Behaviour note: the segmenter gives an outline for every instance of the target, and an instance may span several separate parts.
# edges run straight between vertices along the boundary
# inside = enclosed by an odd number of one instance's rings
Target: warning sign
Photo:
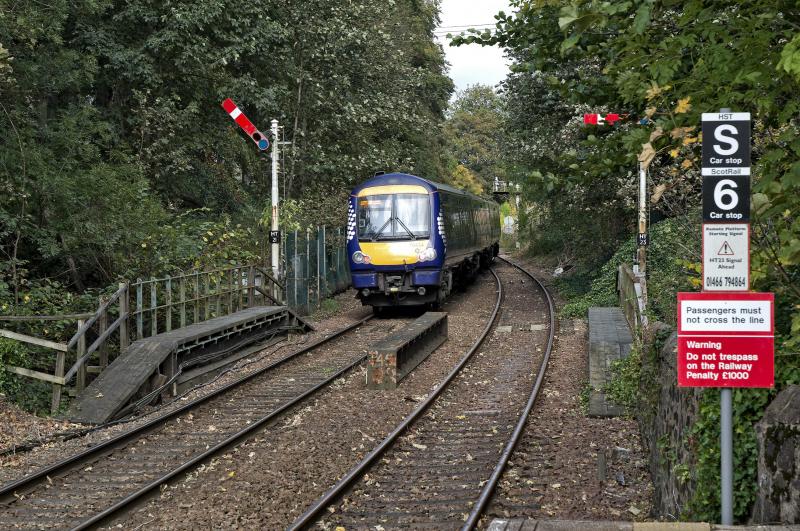
[[[703,224],[703,290],[708,291],[749,291],[749,224],[745,223],[738,224]]]
[[[688,387],[774,387],[774,295],[770,293],[678,293],[678,352],[677,365],[679,386]]]

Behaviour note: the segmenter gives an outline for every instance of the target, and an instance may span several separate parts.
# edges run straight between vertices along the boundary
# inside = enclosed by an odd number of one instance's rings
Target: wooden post
[[[172,327],[172,286],[171,277],[168,277],[165,282],[165,295],[166,317],[166,324],[165,324],[167,332],[171,331]]]
[[[297,279],[298,275],[297,268],[298,261],[297,260],[298,234],[298,230],[294,230],[294,242],[293,265],[293,281],[294,303],[297,307]]]
[[[130,300],[129,298],[131,290],[130,285],[125,282],[119,282],[119,289],[123,290],[122,294],[119,297],[119,314],[124,315],[130,313]],[[119,353],[121,354],[128,346],[128,342],[130,338],[128,330],[128,323],[131,317],[129,315],[119,323]]]
[[[137,315],[136,319],[137,325],[137,339],[141,339],[144,337],[143,332],[143,282],[141,278],[137,278],[137,283],[136,281],[137,288],[136,292],[137,302]]]
[[[322,284],[321,277],[321,272],[320,249],[321,239],[320,235],[321,233],[319,225],[317,228],[316,241],[316,249],[317,247],[316,257],[317,269],[316,273],[317,281],[317,308],[321,308],[321,288]],[[323,245],[323,251],[324,249],[324,243]]]
[[[194,302],[193,323],[197,323],[199,320],[199,309],[200,299],[199,276],[199,272],[195,272],[194,277]]]
[[[157,318],[157,301],[156,282],[155,278],[151,277],[150,291],[151,325],[151,335],[154,336],[158,333]]]
[[[237,302],[237,310],[241,310],[243,306],[242,283],[242,268],[240,267],[236,269],[236,286],[237,294],[236,298]]]
[[[227,270],[227,281],[228,281],[226,290],[228,298],[228,314],[232,314],[234,310],[233,309],[233,293],[234,289],[233,280],[233,268]]]
[[[105,369],[108,365],[108,354],[107,341],[104,341],[100,346],[98,350],[99,364],[101,370]],[[98,334],[101,335],[106,331],[108,324],[108,314],[107,310],[100,315],[98,323]],[[101,304],[103,301],[101,298]]]
[[[186,288],[185,290],[186,276],[181,274],[180,279],[180,317],[180,323],[181,328],[186,327]]]
[[[254,287],[255,283],[255,268],[251,265],[248,272],[248,284],[247,288],[248,298],[248,307],[254,307],[254,301],[255,291]]]
[[[76,379],[77,392],[80,393],[85,388],[86,384],[87,371],[86,370],[86,362],[83,362],[78,368]],[[77,348],[77,359],[80,359],[86,352],[86,339],[85,334],[78,339]],[[83,319],[78,319],[77,324],[79,330],[85,322]]]
[[[209,320],[210,310],[211,284],[211,274],[207,272],[205,275],[205,280],[204,295],[203,297],[205,305],[204,306],[204,320]]]
[[[52,386],[53,394],[52,392],[51,410],[51,414],[55,414],[59,409],[63,386],[60,384],[53,383]],[[61,351],[57,351],[56,358],[56,363],[54,376],[59,377],[64,377],[65,359],[65,352]]]
[[[224,272],[220,271],[214,275],[215,279],[216,291],[216,313],[215,317],[221,316],[221,310],[222,288],[221,290],[223,273]]]

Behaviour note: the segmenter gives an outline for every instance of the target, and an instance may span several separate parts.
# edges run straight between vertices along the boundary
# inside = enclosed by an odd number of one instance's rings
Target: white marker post
[[[271,122],[271,131],[273,139],[272,150],[271,211],[272,209],[270,238],[271,248],[271,265],[273,276],[278,281],[280,270],[280,242],[279,219],[279,210],[278,206],[279,200],[278,180],[279,162],[279,135],[278,120],[274,119]],[[275,284],[273,292],[273,296],[276,300],[280,300],[279,288]]]

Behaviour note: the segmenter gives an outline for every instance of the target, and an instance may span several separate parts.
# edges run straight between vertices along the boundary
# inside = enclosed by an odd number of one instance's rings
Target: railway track
[[[545,287],[526,271],[505,260],[494,275],[498,283],[498,299],[490,322],[479,339],[437,389],[384,440],[290,525],[291,530],[307,528],[316,523],[329,530],[342,525],[347,530],[377,527],[392,528],[473,529],[478,523],[520,437],[543,380],[553,341],[555,325],[553,302]],[[487,342],[493,348],[480,351]],[[535,296],[532,287],[542,293]]]
[[[83,529],[97,525],[133,504],[180,474],[241,442],[272,422],[297,403],[325,387],[364,360],[364,353],[346,347],[354,341],[369,343],[405,321],[369,321],[370,316],[180,408],[156,418],[138,427],[6,485],[0,486],[0,529],[53,528]]]

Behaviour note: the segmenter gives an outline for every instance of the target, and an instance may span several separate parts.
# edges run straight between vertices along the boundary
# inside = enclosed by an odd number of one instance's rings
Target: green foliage
[[[699,253],[699,242],[695,234],[699,234],[699,223],[690,222],[687,217],[665,220],[652,226],[650,236],[651,244],[648,248],[648,311],[653,319],[674,325],[676,317],[677,291],[690,291],[699,275],[697,271],[689,270],[684,265],[698,259]],[[603,265],[594,279],[588,292],[571,298],[570,302],[561,310],[564,317],[582,317],[586,315],[590,306],[617,306],[616,284],[617,280],[617,268],[624,263],[631,263],[636,250],[636,238],[628,238],[610,260]]]
[[[605,390],[608,398],[613,402],[625,408],[629,414],[635,411],[638,404],[639,396],[639,385],[641,376],[642,362],[642,343],[636,342],[632,347],[628,356],[624,358],[614,361],[611,366],[611,380],[607,385]]]
[[[0,17],[0,128],[7,133],[0,141],[0,251],[13,285],[19,283],[24,268],[35,278],[69,273],[71,287],[81,292],[85,287],[105,285],[129,274],[146,275],[182,267],[196,256],[159,249],[158,256],[136,257],[142,241],[171,241],[191,254],[203,246],[181,215],[189,210],[215,224],[224,216],[253,228],[269,194],[269,159],[262,158],[218,104],[230,96],[264,132],[275,117],[283,124],[282,138],[292,142],[282,157],[282,197],[301,201],[318,189],[343,190],[378,169],[415,171],[435,177],[442,166],[440,128],[453,83],[446,77],[443,53],[431,35],[438,17],[436,4],[412,1],[353,3],[341,0],[254,3],[236,0],[204,5],[182,0],[173,3],[85,1],[40,3],[25,0],[4,5]],[[303,204],[301,214],[329,213],[341,225],[345,216],[326,202],[315,210]],[[302,223],[318,224],[325,215],[308,216]],[[217,258],[197,257],[200,263],[225,259],[225,250]]]
[[[445,162],[447,166],[447,182],[459,188],[478,194],[490,189],[495,179],[506,180],[503,124],[505,120],[504,99],[490,87],[482,85],[473,85],[460,92],[450,107],[444,129],[445,153]]]

